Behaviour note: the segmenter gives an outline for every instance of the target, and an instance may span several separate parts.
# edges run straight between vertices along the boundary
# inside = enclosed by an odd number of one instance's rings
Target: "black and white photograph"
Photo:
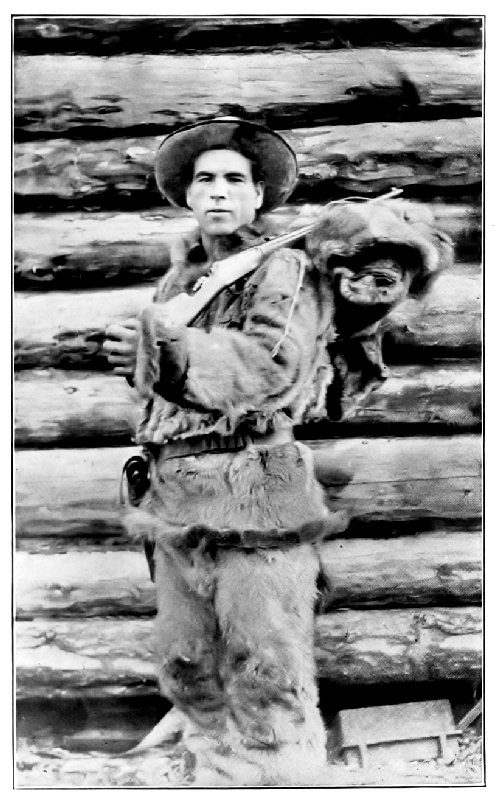
[[[484,730],[483,343],[483,130],[486,17],[478,14],[384,15],[309,13],[256,15],[249,6],[231,14],[12,14],[12,367],[14,508],[13,545],[14,788],[19,789],[428,788],[485,786]]]

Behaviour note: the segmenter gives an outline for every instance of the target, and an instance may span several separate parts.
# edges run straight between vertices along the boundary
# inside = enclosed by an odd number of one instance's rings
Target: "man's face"
[[[249,224],[254,220],[256,212],[263,204],[263,184],[253,181],[250,161],[241,154],[231,150],[210,150],[201,154],[195,161],[192,181],[186,192],[186,200],[203,232],[210,236],[218,236],[229,235],[242,226]]]

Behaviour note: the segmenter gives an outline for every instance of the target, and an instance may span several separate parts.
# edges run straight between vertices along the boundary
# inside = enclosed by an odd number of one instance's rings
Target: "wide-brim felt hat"
[[[204,151],[216,148],[235,146],[257,162],[263,177],[265,186],[262,210],[270,210],[284,203],[296,186],[298,175],[298,170],[296,157],[292,149],[280,135],[263,125],[233,117],[220,117],[186,126],[167,136],[161,144],[158,151],[155,166],[156,181],[162,194],[173,204],[182,207],[186,207],[186,175],[188,166]]]

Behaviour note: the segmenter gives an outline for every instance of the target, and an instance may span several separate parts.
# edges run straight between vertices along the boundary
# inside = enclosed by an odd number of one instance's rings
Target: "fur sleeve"
[[[240,417],[256,411],[273,411],[291,406],[309,374],[315,357],[318,339],[325,331],[320,328],[325,325],[318,288],[305,269],[305,255],[294,250],[283,249],[275,253],[266,260],[247,283],[243,324],[240,331],[215,326],[208,332],[195,327],[175,328],[179,348],[187,355],[187,370],[180,397],[177,389],[172,399],[180,405],[218,411],[231,418]],[[159,357],[152,352],[148,361],[154,365],[147,379],[150,385],[153,378],[168,383],[165,375],[161,375]],[[170,336],[168,329],[162,325],[150,339],[159,352],[163,341]]]

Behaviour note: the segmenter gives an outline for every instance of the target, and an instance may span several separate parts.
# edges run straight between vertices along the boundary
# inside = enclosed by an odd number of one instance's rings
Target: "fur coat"
[[[144,413],[136,434],[137,444],[157,444],[215,433],[228,437],[242,431],[265,433],[321,415],[327,387],[333,376],[326,348],[331,330],[333,297],[319,273],[311,267],[306,255],[298,250],[282,249],[265,259],[253,274],[224,290],[190,327],[175,328],[167,326],[162,319],[162,303],[183,291],[190,291],[197,280],[209,271],[201,246],[196,239],[179,243],[174,250],[171,269],[157,291],[156,302],[143,312],[135,383],[145,398]],[[227,255],[264,240],[258,228],[246,228],[227,242]]]
[[[266,449],[247,445],[240,451],[170,458],[168,443],[206,436],[239,436],[247,440],[329,415],[340,417],[373,382],[384,378],[386,372],[382,357],[380,323],[393,307],[409,294],[419,295],[451,255],[450,241],[436,232],[430,219],[412,217],[405,204],[390,202],[385,205],[339,206],[327,209],[316,230],[306,239],[305,250],[284,248],[267,257],[253,273],[223,291],[190,327],[171,327],[162,319],[162,302],[192,287],[210,268],[197,238],[179,243],[173,252],[172,267],[157,291],[156,302],[142,313],[135,385],[144,396],[144,413],[137,432],[137,443],[156,446],[160,454],[152,463],[151,487],[140,508],[129,508],[129,526],[140,536],[179,542],[209,540],[225,546],[271,546],[317,539],[326,532],[325,521],[328,514],[321,487],[315,478],[311,451],[297,441]],[[255,228],[241,230],[227,241],[227,254],[261,241],[265,233]],[[345,527],[345,519],[338,517],[338,529]]]
[[[291,428],[309,415],[320,415],[332,373],[327,347],[332,311],[332,295],[301,250],[281,249],[266,259],[251,276],[224,290],[190,327],[170,327],[162,319],[163,301],[190,287],[209,270],[197,240],[175,249],[172,267],[157,291],[157,301],[142,313],[135,383],[144,398],[144,413],[137,432],[136,442],[154,447],[155,457],[150,460],[150,485],[139,505],[127,508],[125,522],[132,535],[179,547],[197,547],[200,543],[242,548],[289,546],[323,537],[328,513],[322,488],[315,477],[312,454],[306,446],[293,440]],[[172,457],[172,445],[216,436],[243,440],[243,447],[233,446],[216,454],[208,452]],[[242,231],[226,243],[228,254],[263,239],[256,228]],[[259,445],[259,437],[289,431],[280,446]]]

